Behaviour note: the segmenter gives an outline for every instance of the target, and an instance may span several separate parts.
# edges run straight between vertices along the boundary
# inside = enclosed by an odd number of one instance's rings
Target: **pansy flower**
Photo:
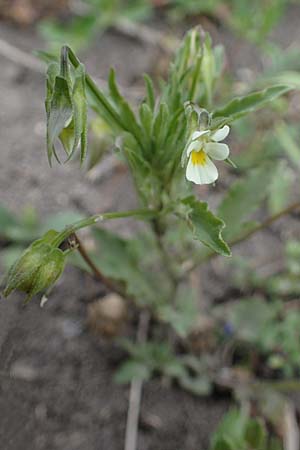
[[[196,131],[192,134],[191,139],[186,151],[186,155],[188,158],[188,163],[186,169],[186,179],[196,184],[207,184],[214,183],[218,177],[218,169],[212,161],[212,159],[220,161],[221,160],[226,160],[229,155],[229,147],[225,144],[220,142],[226,138],[230,130],[229,126],[225,125],[225,126],[213,132],[209,130]]]

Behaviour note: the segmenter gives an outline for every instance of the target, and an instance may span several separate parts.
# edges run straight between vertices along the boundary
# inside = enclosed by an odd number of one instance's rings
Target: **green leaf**
[[[136,119],[135,115],[130,106],[123,96],[120,94],[115,78],[115,73],[113,69],[111,69],[109,75],[108,83],[110,95],[119,111],[119,113],[123,129],[128,132],[132,134],[143,149],[143,137],[141,128]]]
[[[124,363],[121,366],[117,371],[114,377],[114,382],[121,384],[130,383],[134,379],[148,380],[151,376],[151,368],[150,368],[142,362],[133,360],[129,360]]]
[[[261,419],[257,418],[258,419],[249,419],[246,425],[245,434],[245,439],[251,448],[259,450],[260,450],[266,447],[265,446],[267,435],[265,427],[263,422]]]
[[[193,291],[187,286],[182,286],[178,291],[176,296],[174,300],[174,305],[168,304],[163,305],[158,309],[158,313],[161,319],[169,323],[174,329],[181,337],[186,337],[191,330],[195,322],[197,315],[197,309],[195,296]]]
[[[213,438],[213,442],[212,449],[225,450],[229,449],[232,450],[247,450],[246,443],[244,437],[245,427],[248,419],[248,415],[243,410],[239,410],[236,408],[232,408],[223,418],[218,427]]]
[[[217,439],[213,446],[212,446],[211,450],[237,450],[235,445],[231,441],[228,437],[222,437],[218,439]],[[242,450],[243,449],[237,449],[240,450]]]
[[[275,134],[291,162],[296,168],[300,170],[300,147],[295,141],[292,135],[292,133],[289,129],[287,125],[283,122],[282,124],[276,127]]]
[[[16,217],[9,210],[3,206],[0,205],[0,237],[6,237],[9,232],[10,227],[15,227],[18,225],[18,221]]]
[[[149,107],[152,111],[154,111],[155,103],[155,96],[153,82],[151,78],[146,74],[144,74],[144,79],[146,86],[147,93],[146,100],[147,103]]]
[[[212,47],[211,39],[208,33],[207,33],[204,40],[202,61],[201,68],[203,76],[206,92],[207,105],[210,106],[212,101],[213,91],[213,87],[215,76],[215,59]]]
[[[269,192],[268,204],[271,214],[275,214],[282,210],[287,204],[291,191],[292,185],[295,179],[295,174],[288,165],[286,160],[282,160],[278,165],[274,172],[270,183]]]
[[[196,395],[203,396],[210,394],[212,389],[212,385],[211,381],[209,377],[204,375],[202,376],[197,376],[193,377],[187,375],[182,377],[178,380],[180,384],[183,388]]]
[[[236,239],[243,229],[246,221],[249,217],[260,205],[267,196],[270,182],[274,171],[274,164],[267,163],[252,171],[251,171],[247,177],[241,180],[236,181],[229,189],[218,208],[217,214],[225,222],[226,226],[224,234],[226,240]]]
[[[266,89],[249,94],[245,96],[239,97],[232,100],[224,106],[214,111],[212,115],[213,119],[224,118],[224,122],[229,123],[236,120],[244,115],[254,111],[264,106],[269,102],[273,101],[278,97],[286,93],[291,90],[291,87],[284,85],[277,85]]]
[[[278,311],[278,305],[273,304],[269,304],[265,301],[259,298],[253,298],[249,299],[244,299],[238,302],[233,302],[230,309],[227,312],[220,308],[220,312],[223,317],[225,316],[234,329],[238,339],[250,343],[257,344],[270,323],[275,318]]]
[[[153,113],[147,103],[142,103],[139,110],[140,121],[145,132],[146,137],[151,140],[152,132]]]
[[[166,150],[161,148],[162,143],[165,137],[167,132],[167,128],[169,121],[169,111],[168,107],[166,103],[162,102],[163,103],[160,103],[158,112],[155,118],[153,128],[153,134],[156,144],[156,148],[159,150],[165,151]]]
[[[120,104],[123,100],[124,100],[122,95],[120,94],[116,81],[115,71],[112,67],[109,72],[108,81],[109,93],[113,101],[118,108]]]
[[[231,253],[229,248],[222,238],[221,233],[225,225],[223,221],[208,210],[208,203],[197,201],[194,196],[190,196],[181,201],[187,208],[185,218],[193,233],[195,239],[199,240],[205,245],[224,256],[230,256]]]

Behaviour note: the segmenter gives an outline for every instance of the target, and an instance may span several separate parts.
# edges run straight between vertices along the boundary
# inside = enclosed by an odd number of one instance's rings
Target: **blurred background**
[[[214,44],[224,46],[225,63],[215,102],[225,102],[232,91],[236,95],[263,87],[269,83],[290,83],[296,88],[293,93],[274,102],[270,108],[238,122],[233,128],[229,144],[238,170],[225,169],[216,188],[198,187],[196,192],[213,206],[218,203],[222,191],[240,176],[268,161],[278,160],[278,168],[262,186],[260,196],[263,206],[257,210],[249,204],[249,212],[262,221],[299,198],[300,134],[300,9],[300,0],[51,0],[0,0],[0,130],[1,134],[0,155],[0,261],[2,273],[29,243],[50,227],[60,227],[88,214],[103,211],[135,208],[136,200],[126,167],[111,151],[115,145],[105,124],[91,115],[89,156],[82,171],[76,163],[50,169],[46,158],[44,101],[46,60],[58,52],[61,45],[67,43],[76,51],[97,83],[104,88],[110,66],[115,67],[122,92],[135,105],[144,97],[143,73],[149,73],[157,84],[166,76],[169,63],[184,33],[193,26],[199,25],[211,34]],[[0,437],[2,450],[118,450],[123,448],[128,399],[128,386],[115,383],[114,374],[126,355],[113,338],[117,335],[134,336],[137,320],[137,311],[131,310],[124,315],[118,302],[108,301],[108,312],[94,308],[98,300],[109,295],[103,286],[75,267],[69,266],[43,310],[36,301],[23,309],[18,297],[0,304]],[[229,262],[218,256],[201,271],[199,307],[202,312],[214,308],[214,318],[199,316],[199,322],[186,341],[194,354],[202,356],[211,352],[223,367],[230,367],[231,383],[254,375],[268,381],[293,381],[289,412],[293,410],[292,430],[296,433],[300,402],[298,379],[300,372],[300,239],[299,214],[293,213],[235,248],[234,256]],[[140,418],[138,450],[209,449],[211,434],[233,401],[228,387],[212,386],[202,379],[200,392],[184,390],[166,378],[155,377],[145,385]],[[282,403],[258,392],[256,400],[268,403],[269,408],[265,415],[277,434],[282,436]],[[120,223],[110,223],[111,228],[125,235],[136,233],[136,223],[125,220]],[[216,324],[221,316],[224,328],[216,330]],[[86,234],[86,244],[93,246]]]

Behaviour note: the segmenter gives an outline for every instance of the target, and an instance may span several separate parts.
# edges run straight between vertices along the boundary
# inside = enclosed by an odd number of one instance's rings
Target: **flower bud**
[[[49,230],[42,238],[35,241],[23,253],[10,269],[7,276],[6,282],[6,286],[3,293],[4,297],[6,297],[15,290],[17,289],[28,294],[27,295],[25,302],[29,301],[35,294],[46,290],[54,284],[62,273],[65,265],[66,253],[55,246],[55,239],[59,233],[53,230]]]
[[[87,104],[85,88],[85,67],[80,63],[77,68],[73,70],[70,66],[68,54],[69,50],[67,47],[62,47],[61,64],[53,62],[49,65],[47,73],[47,94],[45,104],[47,115],[47,145],[48,159],[51,166],[53,154],[59,163],[59,157],[57,153],[56,146],[58,140],[60,141],[67,155],[67,161],[72,157],[76,150],[80,147],[80,158],[82,163],[85,158],[87,147]]]

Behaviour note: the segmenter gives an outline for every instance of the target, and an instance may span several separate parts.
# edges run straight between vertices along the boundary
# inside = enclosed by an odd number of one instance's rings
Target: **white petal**
[[[215,182],[218,177],[218,172],[216,167],[212,161],[208,157],[205,166],[199,165],[194,165],[191,160],[191,157],[189,159],[186,171],[186,176],[187,180],[191,181],[196,184],[209,184]]]
[[[186,154],[187,158],[193,150],[199,151],[203,145],[203,143],[201,139],[198,139],[202,136],[206,135],[210,133],[210,130],[205,130],[201,131],[195,131],[192,135],[187,146]]]
[[[187,158],[193,150],[198,151],[200,150],[203,145],[202,141],[194,140],[189,145],[186,152]]]
[[[192,141],[196,139],[199,139],[200,137],[210,133],[210,130],[205,130],[201,131],[196,131],[192,134],[191,139]]]
[[[205,146],[205,150],[208,155],[212,158],[216,160],[225,160],[229,155],[229,148],[226,144],[216,143],[207,143]]]
[[[215,132],[210,138],[216,142],[222,141],[228,136],[230,129],[231,128],[227,125],[225,125],[225,126]]]

